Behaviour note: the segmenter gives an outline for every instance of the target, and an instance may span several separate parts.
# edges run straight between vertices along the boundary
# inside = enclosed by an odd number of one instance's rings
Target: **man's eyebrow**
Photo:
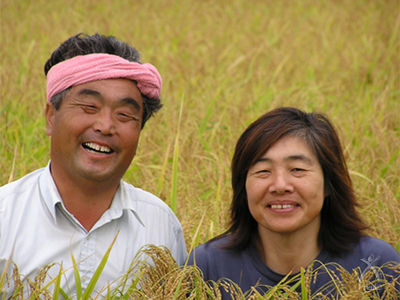
[[[140,104],[134,99],[129,97],[125,98],[124,98],[119,101],[121,105],[130,105],[134,106],[136,110],[140,112],[142,108]]]
[[[78,96],[83,95],[91,95],[95,96],[99,98],[102,98],[101,93],[100,93],[97,91],[89,89],[81,89],[83,90],[79,91]]]
[[[140,104],[134,99],[130,97],[126,97],[118,101],[120,106],[127,105],[132,105],[136,110],[140,112],[141,110],[142,109]],[[96,97],[101,100],[103,100],[103,97],[101,93],[95,90],[89,89],[82,89],[82,90],[78,92],[78,96],[83,95],[91,95]]]

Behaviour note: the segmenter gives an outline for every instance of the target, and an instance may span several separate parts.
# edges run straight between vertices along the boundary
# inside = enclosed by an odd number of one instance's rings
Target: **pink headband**
[[[88,54],[90,55],[77,56],[54,65],[47,74],[47,100],[49,101],[53,96],[70,87],[92,81],[117,78],[125,78],[137,81],[137,87],[142,94],[150,98],[160,100],[160,96],[162,84],[162,79],[156,68],[150,64],[141,64],[129,61],[115,55],[103,54]]]

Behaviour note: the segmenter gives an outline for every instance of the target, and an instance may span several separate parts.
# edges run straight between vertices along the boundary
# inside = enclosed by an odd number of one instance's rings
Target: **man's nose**
[[[102,133],[104,135],[114,135],[116,132],[116,127],[115,120],[113,116],[112,112],[105,110],[97,114],[97,118],[93,126],[94,131]]]

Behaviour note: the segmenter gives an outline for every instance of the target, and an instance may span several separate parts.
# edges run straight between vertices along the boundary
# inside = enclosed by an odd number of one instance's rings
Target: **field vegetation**
[[[67,38],[80,32],[113,35],[137,48],[141,52],[143,62],[149,62],[157,67],[163,78],[163,108],[144,128],[136,156],[124,178],[127,182],[156,194],[173,208],[183,226],[188,250],[225,230],[231,197],[230,162],[237,139],[247,126],[260,115],[278,106],[294,106],[304,110],[322,112],[328,115],[339,130],[352,179],[360,204],[359,210],[370,226],[368,234],[385,240],[400,250],[400,2],[395,0],[303,0],[299,1],[245,0],[156,0],[118,1],[96,0],[47,1],[43,0],[0,0],[0,34],[0,186],[47,165],[49,158],[50,142],[45,133],[44,111],[46,100],[46,83],[43,66],[53,50]],[[161,257],[171,269],[162,269],[161,263],[146,267],[162,277],[152,277],[145,272],[133,276],[135,282],[150,280],[147,290],[129,289],[136,299],[178,299],[187,297],[185,290],[195,286],[197,293],[192,295],[193,299],[206,299],[207,293],[218,300],[218,287],[214,292],[205,285],[197,271],[191,268],[178,270],[161,249],[149,248],[156,261]],[[313,295],[299,295],[283,288],[272,289],[264,299],[311,299]],[[367,296],[357,284],[358,294],[344,292],[342,299],[360,299]],[[237,298],[259,299],[255,293],[242,295],[236,290]],[[301,280],[305,287],[308,274],[306,270]],[[354,287],[354,280],[350,273],[348,287]],[[43,299],[48,287],[41,285]],[[172,294],[163,294],[169,286]],[[0,283],[5,284],[5,278],[0,276]],[[121,295],[113,299],[125,299]]]

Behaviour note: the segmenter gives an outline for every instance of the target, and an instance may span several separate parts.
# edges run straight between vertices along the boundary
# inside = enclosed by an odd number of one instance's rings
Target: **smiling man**
[[[9,261],[8,272],[12,269],[14,262],[22,274],[33,280],[40,268],[52,263],[61,264],[65,271],[61,286],[70,296],[76,291],[71,253],[78,264],[83,290],[87,287],[107,250],[117,236],[108,261],[95,288],[96,293],[100,293],[109,284],[115,282],[128,271],[135,256],[143,245],[152,244],[168,247],[179,265],[186,259],[186,248],[181,225],[171,210],[163,201],[151,194],[121,180],[136,153],[140,133],[147,120],[161,108],[160,96],[162,81],[157,69],[149,64],[141,64],[137,50],[113,37],[107,37],[97,34],[91,36],[79,34],[65,41],[51,56],[45,65],[45,73],[47,77],[47,96],[46,115],[47,133],[51,138],[51,154],[48,166],[0,188],[0,275]],[[57,266],[48,271],[49,278],[53,278],[60,272]]]

